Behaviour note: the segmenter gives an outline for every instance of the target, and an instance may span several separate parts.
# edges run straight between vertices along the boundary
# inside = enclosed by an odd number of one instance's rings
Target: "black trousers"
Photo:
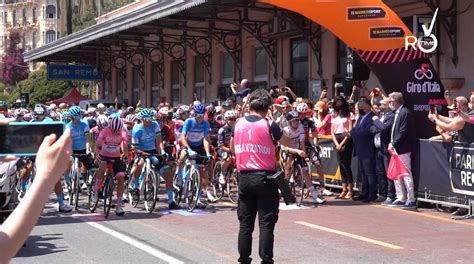
[[[349,138],[344,147],[343,151],[337,151],[338,161],[340,169],[341,175],[342,183],[351,184],[355,183],[354,182],[353,177],[353,173],[351,167],[353,151],[353,142],[351,138]],[[341,143],[344,138],[341,134],[337,134],[335,135],[337,142]]]
[[[278,186],[268,181],[265,175],[257,173],[240,173],[238,186],[239,192],[239,199],[237,212],[240,225],[238,239],[239,263],[251,263],[252,239],[252,234],[254,230],[254,226],[257,213],[259,222],[260,233],[259,238],[259,253],[262,263],[273,263],[274,228],[278,219],[279,207],[279,199]]]

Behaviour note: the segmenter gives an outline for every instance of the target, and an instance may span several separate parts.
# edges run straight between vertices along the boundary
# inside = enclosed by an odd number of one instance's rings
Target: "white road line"
[[[102,231],[135,247],[149,254],[169,263],[176,264],[180,264],[185,263],[158,250],[147,245],[139,241],[128,236],[106,227],[100,224],[93,222],[84,222],[91,226]]]

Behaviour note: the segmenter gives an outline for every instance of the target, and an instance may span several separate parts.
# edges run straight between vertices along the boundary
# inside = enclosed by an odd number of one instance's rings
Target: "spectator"
[[[470,143],[474,143],[474,125],[465,121],[461,116],[457,115],[453,118],[445,117],[437,114],[436,109],[435,112],[428,115],[428,118],[436,124],[440,128],[445,131],[458,131],[459,142]],[[474,117],[474,110],[471,110],[469,107],[467,98],[460,96],[456,98],[457,111],[462,112],[466,114],[470,117]]]
[[[474,110],[474,92],[471,92],[470,101],[470,109],[473,110]]]
[[[362,191],[358,196],[353,199],[365,202],[371,202],[377,199],[377,191],[375,169],[375,156],[374,135],[372,129],[374,113],[371,111],[372,107],[370,100],[366,98],[359,99],[359,114],[360,116],[357,122],[353,128],[349,133],[354,142],[354,156],[358,156],[358,165],[359,171],[358,178],[362,180]]]
[[[16,254],[26,240],[37,221],[43,209],[44,204],[47,200],[54,186],[65,171],[72,153],[71,146],[72,143],[69,129],[67,129],[61,137],[56,141],[56,136],[52,135],[45,138],[38,151],[38,154],[36,159],[37,169],[35,180],[20,204],[0,227],[0,263],[8,263]]]
[[[249,86],[249,80],[247,79],[242,79],[240,85],[240,89],[239,91],[237,90],[238,86],[236,83],[232,83],[230,86],[232,90],[234,96],[241,99],[242,98],[246,97],[247,95],[251,93],[252,89]]]
[[[336,99],[334,103],[334,109],[335,115],[331,122],[331,136],[336,148],[342,180],[343,192],[335,199],[352,199],[353,193],[353,177],[351,167],[353,145],[352,141],[348,135],[352,128],[352,122],[353,116],[349,109],[349,105],[345,99],[339,96]]]
[[[314,112],[313,116],[314,122],[316,127],[317,135],[331,135],[331,115],[329,114],[329,110],[327,105],[328,104],[323,101],[318,101],[314,107]]]
[[[322,101],[326,99],[327,101],[328,97],[328,88],[326,87],[324,87],[321,92],[320,96],[319,101]]]
[[[391,131],[394,119],[395,113],[389,109],[389,98],[384,98],[379,105],[379,114],[373,117],[374,124],[373,128],[375,135],[374,140],[374,144],[376,148],[376,158],[375,156],[377,182],[379,199],[373,202],[379,202],[383,205],[391,204],[395,199],[395,190],[394,181],[387,179],[386,174],[388,167],[390,156],[387,149],[391,138]]]
[[[393,155],[394,153],[398,154],[400,159],[404,163],[410,174],[401,179],[395,180],[395,187],[397,195],[397,199],[391,204],[387,206],[391,207],[400,207],[403,209],[411,209],[416,208],[416,202],[414,194],[414,187],[413,176],[411,172],[411,153],[413,150],[413,146],[415,142],[415,124],[413,115],[409,109],[403,106],[404,100],[402,93],[398,92],[394,92],[389,95],[390,101],[390,109],[395,111],[394,121],[391,132],[391,140],[389,144],[388,151]]]

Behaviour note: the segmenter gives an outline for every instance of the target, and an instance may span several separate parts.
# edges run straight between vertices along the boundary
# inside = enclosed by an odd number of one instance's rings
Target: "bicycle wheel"
[[[74,208],[77,212],[78,206],[78,202],[80,190],[81,189],[80,184],[80,176],[79,172],[76,172],[76,175],[75,180],[73,184],[74,198]]]
[[[212,194],[215,198],[219,200],[223,197],[225,185],[219,183],[219,177],[222,172],[222,164],[220,161],[215,164],[215,165],[213,173],[213,177],[210,182],[211,186]]]
[[[189,178],[187,181],[187,190],[185,198],[186,205],[187,211],[192,212],[195,208],[197,204],[199,199],[200,185],[200,178],[199,171],[193,168],[191,168]]]
[[[179,205],[182,199],[183,188],[183,184],[181,179],[178,178],[182,177],[178,175],[177,172],[176,172],[173,177],[173,191],[174,199],[177,205]]]
[[[113,193],[115,188],[114,179],[113,180],[113,175],[109,173],[108,175],[107,173],[104,189],[104,210],[105,218],[108,218],[112,204]]]
[[[94,174],[92,178],[91,182],[88,186],[88,202],[89,208],[91,213],[94,213],[97,208],[98,203],[98,199],[94,202],[96,203],[92,203],[92,198],[94,194],[94,192],[93,188],[98,185],[98,180],[96,175]],[[100,192],[102,190],[97,190],[97,192]]]
[[[76,170],[73,170],[74,166],[72,167],[70,174],[69,181],[66,181],[67,186],[68,196],[69,205],[71,206],[75,206],[74,202],[75,196],[75,189],[76,179],[78,178]]]
[[[304,201],[304,184],[303,171],[300,165],[294,165],[293,170],[293,178],[294,182],[291,184],[293,185],[292,192],[296,199],[296,202],[297,206],[301,206],[303,199]]]
[[[158,177],[156,173],[153,169],[149,169],[147,174],[145,178],[144,195],[144,200],[145,208],[149,213],[153,212],[156,205],[158,192]]]
[[[228,175],[227,186],[227,191],[229,199],[232,203],[237,204],[238,202],[239,191],[238,190],[238,172],[236,168],[233,168],[231,172],[229,176]]]

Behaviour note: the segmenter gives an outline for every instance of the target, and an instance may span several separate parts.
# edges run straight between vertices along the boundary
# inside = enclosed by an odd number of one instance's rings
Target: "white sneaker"
[[[117,216],[124,216],[125,213],[122,207],[120,206],[116,206],[115,212]]]
[[[74,209],[66,204],[62,204],[64,205],[58,207],[60,213],[68,213],[72,211]]]
[[[219,176],[219,183],[222,185],[226,184],[225,183],[225,178],[223,174],[221,173]]]
[[[333,194],[334,193],[324,188],[321,193],[323,196],[332,196]]]
[[[207,198],[210,203],[214,203],[217,202],[217,199],[212,195],[210,191],[207,191],[206,194],[207,194]]]
[[[327,201],[326,200],[318,197],[314,198],[313,197],[313,202],[316,204],[323,204]]]

